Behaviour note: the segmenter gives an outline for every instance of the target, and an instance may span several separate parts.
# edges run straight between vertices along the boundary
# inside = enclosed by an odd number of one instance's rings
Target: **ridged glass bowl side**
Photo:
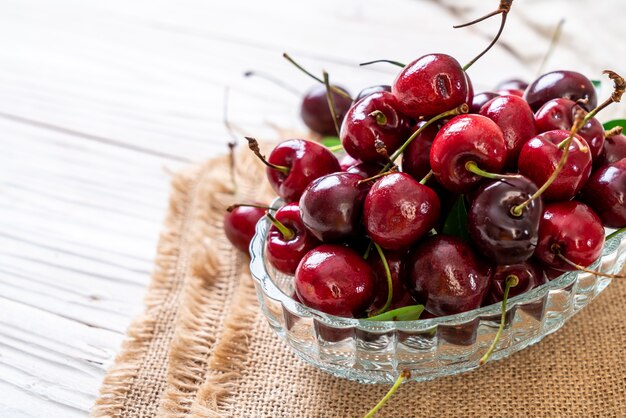
[[[501,319],[501,303],[451,316],[413,321],[384,321],[378,322],[338,317],[309,308],[293,300],[293,277],[276,271],[267,261],[264,254],[266,236],[271,223],[263,217],[256,226],[256,234],[250,245],[251,271],[261,308],[271,327],[305,361],[333,375],[366,383],[392,383],[405,368],[411,371],[411,380],[421,381],[459,373],[476,368],[480,359],[495,337]],[[547,335],[559,329],[565,321],[585,306],[607,287],[612,279],[585,273],[572,272],[563,275],[529,292],[510,299],[507,308],[506,327],[491,360],[500,359],[539,341]],[[626,233],[621,233],[606,241],[602,257],[590,267],[606,273],[619,273],[626,262]]]

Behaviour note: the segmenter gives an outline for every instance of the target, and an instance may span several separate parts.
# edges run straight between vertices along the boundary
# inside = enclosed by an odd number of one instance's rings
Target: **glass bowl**
[[[403,370],[408,369],[411,373],[410,380],[423,381],[476,369],[480,359],[493,341],[501,320],[501,303],[458,314],[439,318],[408,321],[371,321],[333,316],[304,306],[293,299],[293,277],[276,271],[265,259],[265,239],[271,223],[264,217],[258,222],[255,235],[250,246],[252,276],[262,311],[276,334],[286,342],[298,356],[314,366],[333,375],[365,383],[393,383]],[[569,272],[525,294],[511,298],[507,304],[507,325],[490,361],[503,358],[539,341],[562,326],[572,316],[588,304],[607,287],[612,279],[585,273]],[[622,232],[606,241],[602,256],[590,268],[608,273],[619,273],[626,262],[626,233]]]

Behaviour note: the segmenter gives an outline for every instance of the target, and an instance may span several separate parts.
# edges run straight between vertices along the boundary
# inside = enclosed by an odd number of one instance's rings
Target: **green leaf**
[[[413,305],[399,308],[389,311],[383,313],[366,319],[373,321],[404,321],[417,320],[420,316],[424,310],[424,305]]]
[[[341,144],[341,140],[336,136],[328,136],[323,138],[322,138],[320,142],[325,146],[328,147],[333,147]]]
[[[592,83],[595,88],[599,90],[600,89],[602,85],[602,81],[600,80],[591,80]]]
[[[467,210],[465,204],[465,200],[462,194],[457,200],[453,206],[445,221],[443,231],[444,234],[451,235],[461,238],[467,242],[469,239],[467,227]]]
[[[621,126],[626,132],[626,119],[615,119],[617,120],[612,120],[607,122],[603,124],[604,129],[608,131],[609,130],[617,126]]]

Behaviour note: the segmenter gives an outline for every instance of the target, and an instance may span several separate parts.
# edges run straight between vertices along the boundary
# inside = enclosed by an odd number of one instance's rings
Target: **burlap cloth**
[[[299,360],[273,332],[260,312],[247,266],[249,259],[232,248],[222,233],[223,208],[235,201],[270,200],[262,167],[246,153],[237,154],[238,197],[233,197],[226,156],[175,175],[169,212],[159,244],[155,271],[145,301],[145,313],[132,324],[121,352],[102,383],[101,394],[91,413],[98,417],[362,417],[388,390],[388,386],[359,384],[330,376]],[[616,280],[590,306],[570,320],[561,330],[535,345],[504,360],[490,363],[477,371],[424,383],[406,383],[381,411],[378,417],[590,417],[626,417],[626,282]]]

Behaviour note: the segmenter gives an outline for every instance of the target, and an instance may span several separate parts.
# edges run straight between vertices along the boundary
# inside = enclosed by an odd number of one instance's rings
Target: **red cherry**
[[[329,314],[347,317],[363,317],[366,310],[372,303],[376,294],[376,278],[374,272],[358,253],[346,247],[338,245],[324,244],[312,250],[305,255],[297,268],[294,281],[295,289],[299,299],[307,306]]]
[[[470,114],[456,116],[443,126],[434,139],[430,153],[430,164],[434,175],[445,188],[455,193],[464,193],[473,189],[484,178],[467,170],[466,163],[473,161],[483,170],[493,173],[501,172],[506,159],[506,146],[502,132],[496,123],[484,116]]]
[[[232,211],[226,213],[224,217],[224,230],[227,237],[232,244],[239,250],[247,254],[250,243],[255,233],[256,225],[259,219],[265,215],[266,211],[265,209],[254,207],[240,206],[232,209]]]
[[[383,165],[375,163],[366,163],[362,162],[352,166],[345,171],[351,173],[360,175],[364,179],[366,179],[374,176],[380,173],[384,167]]]
[[[506,147],[507,155],[506,166],[512,168],[516,166],[519,153],[522,147],[526,142],[537,134],[533,112],[525,100],[520,97],[511,95],[508,95],[495,98],[484,105],[478,113],[487,117],[495,122],[502,131]]]
[[[518,79],[511,79],[500,82],[496,87],[496,90],[508,90],[512,89],[524,91],[528,86],[528,83],[522,80]]]
[[[348,154],[364,162],[386,162],[385,158],[376,151],[376,140],[382,141],[390,155],[403,143],[407,132],[405,128],[407,124],[402,116],[397,112],[398,102],[393,94],[385,91],[371,94],[358,102],[348,111],[341,127],[340,134],[343,146]]]
[[[377,244],[386,249],[396,250],[407,248],[435,226],[440,214],[440,203],[435,191],[421,184],[405,173],[393,173],[385,176],[373,185],[366,197],[364,207],[364,223],[368,234]]]
[[[403,260],[406,256],[406,252],[386,251],[384,254],[390,270],[392,282],[393,296],[389,310],[404,306],[416,304],[408,292],[401,277]],[[381,309],[384,305],[387,299],[388,289],[386,272],[382,261],[376,251],[372,251],[367,261],[375,273],[377,278],[377,286],[378,290],[377,295],[370,311],[375,312]]]
[[[389,85],[376,85],[374,86],[368,87],[362,90],[359,93],[355,99],[355,103],[366,97],[370,95],[375,93],[384,91],[389,92],[391,92],[391,86]]]
[[[601,167],[593,173],[581,192],[581,199],[592,208],[606,226],[614,228],[621,228],[626,226],[626,157],[612,164]]]
[[[441,125],[437,124],[433,124],[426,127],[408,146],[403,153],[402,162],[402,171],[408,173],[415,179],[420,180],[426,176],[431,170],[430,163],[430,151],[434,139]],[[414,130],[421,128],[426,122],[423,121],[418,124]]]
[[[320,244],[305,228],[301,220],[299,207],[297,203],[290,203],[277,210],[274,217],[286,229],[287,233],[278,229],[280,228],[273,224],[268,231],[266,242],[266,259],[278,270],[287,274],[294,274],[299,263],[306,253],[315,247]]]
[[[574,201],[553,203],[546,205],[539,229],[539,241],[534,254],[543,264],[553,269],[564,271],[576,270],[575,268],[567,263],[558,256],[559,253],[575,264],[583,266],[589,266],[601,255],[605,237],[604,230],[600,219],[589,207],[582,203]]]
[[[517,285],[510,288],[509,294],[509,298],[525,293],[547,282],[547,278],[544,274],[543,269],[535,262],[530,260],[517,264],[505,265],[497,266],[494,271],[487,300],[489,304],[500,302],[503,300],[504,293],[507,278],[511,275],[515,275],[519,280]]]
[[[561,159],[563,151],[558,148],[558,144],[567,139],[570,133],[564,130],[554,130],[537,135],[523,146],[518,159],[518,168],[520,173],[530,179],[538,185],[543,185],[552,174]],[[562,170],[551,185],[542,194],[543,199],[547,201],[562,201],[571,199],[583,187],[591,172],[591,156],[586,141],[581,137],[577,135],[575,137],[583,147],[582,151],[576,140],[571,142],[568,158]],[[587,152],[583,152],[584,148],[587,148]]]
[[[594,160],[594,164],[598,167],[616,162],[626,157],[626,137],[622,134],[615,134],[617,135],[612,135],[605,138],[604,144],[600,154],[597,159]]]
[[[348,171],[349,168],[361,162],[360,160],[354,158],[348,154],[346,154],[339,160],[340,168],[341,166],[341,171]]]
[[[502,96],[510,95],[522,98],[524,94],[524,90],[516,89],[501,89],[496,91],[496,93]]]
[[[268,167],[266,171],[270,184],[276,193],[287,202],[297,201],[310,182],[324,175],[340,171],[340,166],[335,156],[323,145],[310,141],[299,139],[293,139],[282,142],[276,146],[267,159],[269,163],[279,166],[288,168],[288,174]]]
[[[315,85],[312,89],[307,92],[304,97],[301,106],[301,115],[302,119],[309,129],[324,136],[333,135],[337,134],[328,103],[326,92],[326,87],[323,85]],[[335,110],[338,120],[340,124],[345,115],[352,104],[347,91],[341,87],[333,86],[345,92],[346,96],[340,94],[333,90],[330,91],[334,100]]]
[[[472,100],[469,113],[479,113],[481,107],[491,100],[499,96],[499,93],[489,92],[484,92],[474,95],[473,100]]]
[[[597,106],[597,97],[595,89],[590,80],[582,74],[571,71],[554,71],[549,73],[544,74],[531,83],[526,89],[524,97],[534,111],[536,111],[545,103],[555,98],[564,98],[576,101],[580,99],[588,101],[583,107],[589,111]]]
[[[406,66],[397,76],[392,86],[392,91],[399,101],[399,110],[404,114],[414,118],[434,116],[459,106],[468,99],[468,80],[461,66],[456,59],[448,55],[442,54],[429,54],[415,60]]]

